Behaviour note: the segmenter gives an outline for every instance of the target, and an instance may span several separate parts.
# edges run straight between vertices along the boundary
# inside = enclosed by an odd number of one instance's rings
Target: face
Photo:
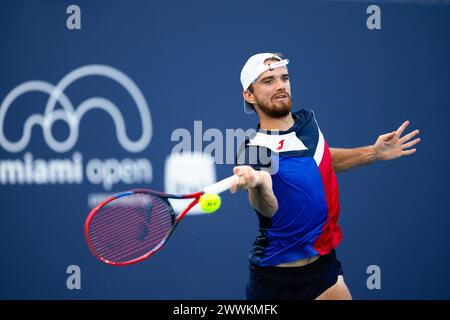
[[[256,104],[256,106],[261,112],[270,117],[275,118],[285,117],[286,115],[290,114],[292,105],[289,75],[286,67],[279,67],[272,70],[268,70],[261,74],[253,85],[253,93],[249,92],[248,90],[244,92],[244,98],[251,103]],[[268,61],[269,64],[272,61]]]

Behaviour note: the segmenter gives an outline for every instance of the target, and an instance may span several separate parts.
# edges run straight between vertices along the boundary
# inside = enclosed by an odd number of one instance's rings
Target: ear
[[[255,104],[256,102],[254,95],[249,90],[245,90],[244,92],[243,90],[243,96],[244,100],[251,104]]]

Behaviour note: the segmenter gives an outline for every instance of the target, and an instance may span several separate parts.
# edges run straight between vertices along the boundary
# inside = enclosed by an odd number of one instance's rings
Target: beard
[[[290,114],[291,113],[292,103],[291,96],[286,92],[287,97],[287,101],[283,102],[272,102],[272,99],[273,101],[275,95],[270,99],[269,103],[266,103],[262,101],[259,101],[256,97],[256,101],[257,105],[261,111],[263,113],[267,116],[273,118],[282,118]]]

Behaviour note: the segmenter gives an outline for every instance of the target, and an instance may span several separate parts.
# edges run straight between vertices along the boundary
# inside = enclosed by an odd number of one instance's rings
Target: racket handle
[[[229,189],[235,181],[236,183],[240,180],[239,179],[236,175],[233,175],[214,184],[208,187],[207,187],[203,190],[205,194],[212,193],[218,194],[223,192]]]

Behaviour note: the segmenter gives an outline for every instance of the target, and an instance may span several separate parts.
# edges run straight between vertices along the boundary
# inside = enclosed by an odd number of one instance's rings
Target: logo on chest
[[[296,135],[294,131],[290,133],[282,135],[270,135],[258,132],[254,138],[249,141],[248,145],[253,146],[262,146],[267,148],[275,152],[283,152],[292,151],[309,150],[300,139]]]

